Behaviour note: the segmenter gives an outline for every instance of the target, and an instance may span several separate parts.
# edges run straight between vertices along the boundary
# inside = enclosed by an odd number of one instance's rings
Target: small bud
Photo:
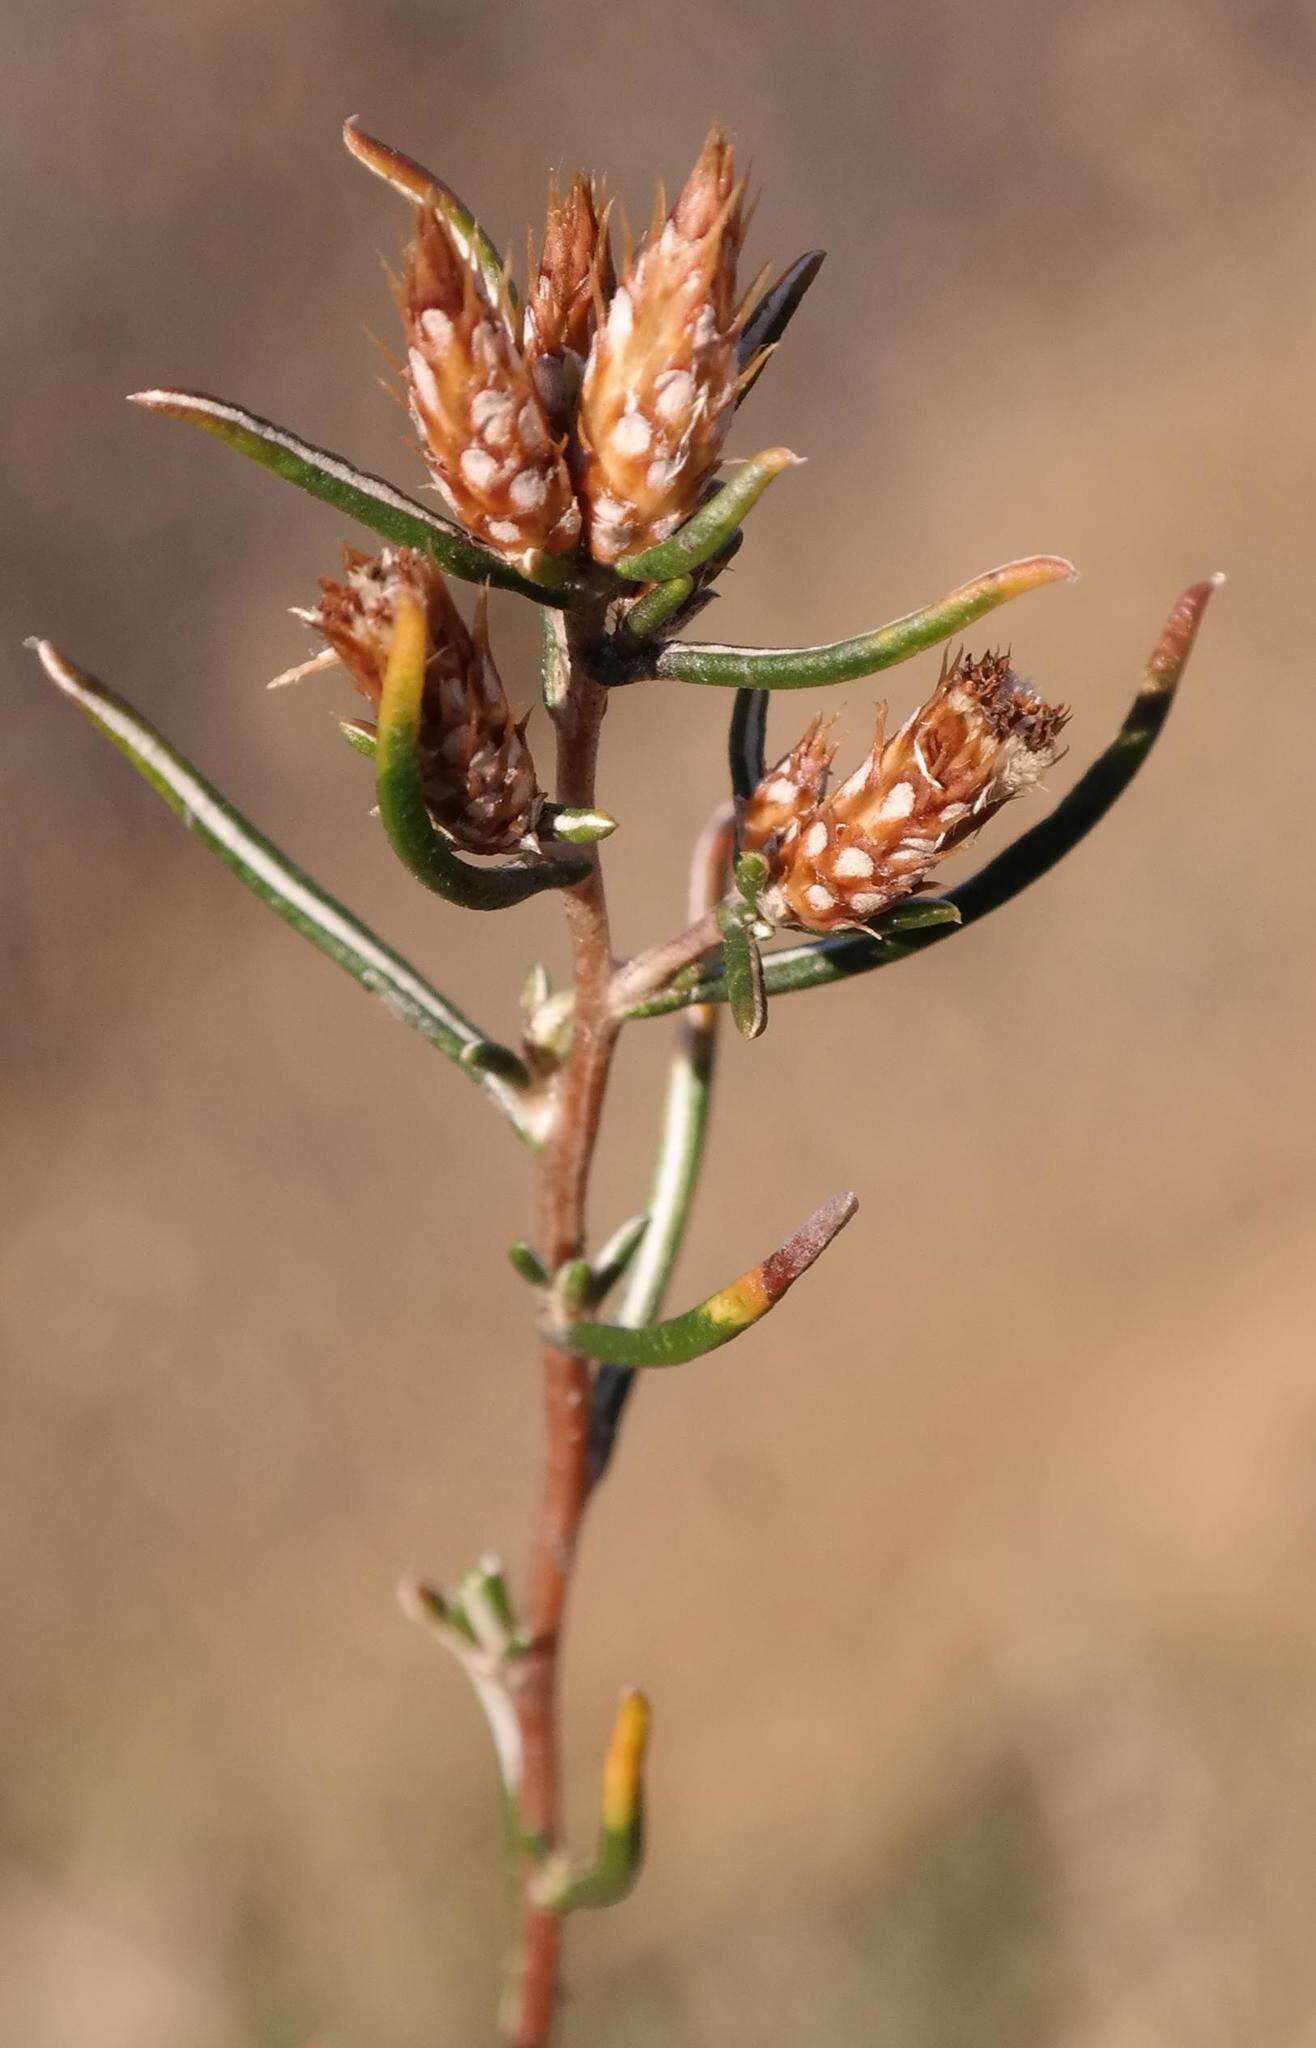
[[[1069,714],[1044,702],[1017,676],[1006,656],[990,654],[975,662],[960,656],[944,666],[933,696],[887,741],[880,727],[869,759],[830,796],[816,782],[828,768],[816,723],[790,757],[762,783],[747,804],[747,843],[768,855],[772,879],[759,898],[761,910],[774,919],[822,932],[863,925],[928,884],[935,865],[976,833],[1005,802],[1031,788],[1057,757],[1057,740]],[[789,799],[792,782],[800,789],[793,807]]]
[[[531,264],[532,279],[525,310],[523,350],[546,414],[555,426],[564,430],[574,415],[583,369],[595,331],[597,310],[609,301],[615,284],[606,218],[601,222],[592,183],[577,173],[563,201],[555,179],[551,185],[542,252],[537,267]]]
[[[462,255],[447,225],[433,208],[420,207],[408,256],[402,302],[409,340],[407,379],[411,408],[431,473],[450,507],[472,534],[529,569],[541,552],[567,553],[578,544],[581,522],[566,464],[527,366],[513,339],[509,307],[494,303],[482,274]]]
[[[734,408],[739,370],[737,351],[741,320],[735,306],[736,266],[743,233],[743,186],[735,182],[731,144],[715,128],[667,222],[658,221],[610,300],[606,320],[595,334],[584,376],[579,413],[580,482],[592,555],[607,564],[666,540],[693,510],[718,457]]]
[[[523,727],[514,720],[489,648],[485,599],[480,598],[473,630],[467,629],[438,570],[421,553],[387,547],[375,558],[345,549],[345,581],[322,580],[320,605],[308,618],[342,660],[356,686],[377,708],[400,595],[412,595],[426,611],[428,652],[419,741],[426,802],[433,818],[466,850],[480,854],[510,853],[533,832],[543,801]]]

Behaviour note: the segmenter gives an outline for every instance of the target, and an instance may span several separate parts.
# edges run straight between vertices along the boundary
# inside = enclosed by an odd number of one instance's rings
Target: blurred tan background
[[[243,893],[40,680],[17,639],[42,630],[127,692],[261,823],[494,1028],[508,1029],[525,962],[561,956],[551,905],[485,923],[418,899],[371,826],[363,774],[332,728],[333,680],[267,699],[261,685],[307,645],[287,612],[335,562],[344,522],[194,435],[128,410],[121,394],[163,380],[223,392],[418,487],[368,330],[395,339],[384,276],[406,222],[337,142],[350,111],[448,175],[516,251],[555,166],[605,169],[643,220],[655,172],[679,181],[714,116],[731,125],[763,191],[749,267],[825,243],[826,270],[738,427],[738,452],[785,439],[811,459],[757,513],[714,631],[764,641],[828,637],[891,617],[1013,553],[1067,551],[1083,582],[1022,601],[1002,624],[1023,670],[1076,707],[1061,789],[1115,726],[1164,612],[1189,578],[1227,569],[1167,739],[1117,814],[1046,885],[923,963],[776,1007],[766,1040],[727,1048],[710,1175],[677,1293],[687,1299],[745,1265],[834,1187],[861,1191],[860,1219],[769,1326],[723,1359],[644,1388],[589,1531],[570,1652],[569,1755],[577,1839],[591,1839],[599,1753],[619,1685],[643,1682],[657,1701],[651,1862],[633,1903],[572,1925],[570,2043],[625,2048],[1293,2048],[1316,2040],[1316,1387],[1313,1383],[1311,676],[1316,19],[1304,3],[752,5],[672,0],[665,7],[114,1],[62,11],[11,0],[7,20],[5,384],[4,1056],[0,2039],[41,2048],[414,2048],[490,2042],[501,1929],[493,1770],[465,1684],[393,1608],[399,1570],[454,1574],[486,1544],[522,1556],[539,1446],[527,1303],[501,1248],[529,1223],[524,1159],[470,1088]],[[626,947],[679,915],[686,841],[722,788],[723,698],[657,685],[615,703],[601,796],[626,822],[609,851]],[[600,1231],[642,1202],[667,1027],[629,1035],[597,1195]],[[845,694],[851,749],[865,743],[878,690],[903,714],[936,658]],[[529,703],[533,622],[505,599],[494,616],[504,674]],[[821,699],[773,713],[784,746]]]

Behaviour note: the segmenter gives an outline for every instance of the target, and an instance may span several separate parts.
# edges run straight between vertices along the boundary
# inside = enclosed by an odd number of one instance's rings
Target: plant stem
[[[559,1650],[575,1552],[590,1489],[589,1434],[591,1367],[582,1355],[548,1342],[542,1352],[546,1413],[547,1453],[540,1517],[532,1549],[529,1595],[530,1650],[517,1666],[517,1704],[523,1751],[522,1822],[528,1836],[550,1848],[556,1843],[559,1821],[557,1711]],[[551,1270],[582,1254],[585,1245],[587,1191],[611,1060],[619,1027],[609,1002],[613,966],[604,883],[596,855],[587,878],[563,894],[572,958],[575,1005],[574,1035],[561,1077],[557,1115],[539,1163],[538,1250]],[[608,693],[590,676],[586,648],[596,621],[587,614],[572,614],[557,624],[561,665],[568,682],[557,714],[558,802],[583,808],[594,807],[597,748]],[[549,2041],[557,1998],[561,1918],[531,1900],[527,1865],[518,1966],[507,2016],[511,2048],[542,2048]]]
[[[723,935],[714,907],[704,911],[680,932],[636,955],[617,971],[613,981],[611,999],[614,1010],[620,1014],[666,985],[685,968],[703,959],[708,953],[721,950]]]
[[[591,1440],[592,1366],[586,1357],[552,1341],[543,1345],[547,1448],[541,1510],[532,1550],[529,1591],[530,1650],[516,1665],[515,1688],[523,1767],[519,1813],[523,1835],[547,1853],[559,1845],[558,1680],[564,1623],[576,1550],[591,1490],[608,1462]],[[596,851],[588,876],[562,895],[571,946],[575,1001],[573,1040],[560,1078],[557,1113],[538,1165],[538,1249],[550,1272],[585,1252],[587,1195],[613,1051],[621,1028],[604,881]],[[682,1237],[702,1153],[717,1013],[711,1009],[682,1019],[651,1248],[628,1295],[629,1320],[651,1320],[658,1311]],[[586,613],[554,618],[558,675],[565,680],[556,709],[558,802],[593,808],[599,733],[609,694],[591,673],[589,649],[597,622]],[[520,1940],[506,2018],[508,2048],[547,2048],[558,2000],[562,1916],[536,1903],[529,1890],[535,1863],[525,1860]],[[733,845],[733,820],[729,806],[716,813],[695,847],[691,885],[691,933],[712,933],[690,953],[690,933],[673,942],[685,959],[698,958],[719,933],[702,915],[721,894]],[[662,946],[644,957],[642,984],[647,989],[676,969],[657,962]],[[609,1419],[609,1452],[625,1397],[621,1390]]]

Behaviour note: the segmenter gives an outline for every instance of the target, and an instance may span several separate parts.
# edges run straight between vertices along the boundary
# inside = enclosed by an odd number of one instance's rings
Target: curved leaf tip
[[[1148,660],[1145,682],[1146,690],[1158,688],[1168,692],[1174,690],[1194,644],[1205,609],[1213,593],[1227,581],[1225,572],[1217,571],[1209,577],[1185,589],[1174,605]]]
[[[603,1362],[638,1369],[670,1366],[689,1362],[729,1342],[762,1318],[812,1265],[858,1209],[858,1197],[849,1190],[826,1200],[788,1240],[738,1279],[686,1312],[643,1328],[576,1321],[552,1333],[563,1345]]]

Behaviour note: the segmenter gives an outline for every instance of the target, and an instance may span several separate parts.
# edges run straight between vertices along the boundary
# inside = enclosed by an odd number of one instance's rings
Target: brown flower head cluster
[[[756,367],[741,371],[738,344],[756,294],[737,304],[736,269],[745,227],[743,184],[736,181],[731,144],[714,129],[670,214],[660,201],[649,234],[616,279],[610,249],[608,215],[590,181],[577,175],[563,195],[552,187],[542,248],[520,316],[436,204],[420,204],[400,297],[409,341],[406,376],[411,409],[434,480],[462,523],[486,545],[529,568],[538,554],[568,554],[581,547],[603,564],[667,538],[694,510],[718,462],[739,389]]]
[[[738,380],[736,270],[743,234],[743,185],[735,181],[731,144],[714,129],[669,218],[656,220],[644,247],[626,269],[592,345],[582,387],[578,425],[581,487],[591,552],[605,563],[663,540],[687,516],[718,459],[733,411]]]
[[[429,647],[418,744],[426,802],[433,817],[465,850],[486,855],[513,851],[533,832],[543,801],[522,723],[515,722],[489,648],[485,602],[482,595],[471,630],[466,627],[439,572],[427,558],[412,550],[387,548],[373,558],[347,548],[342,582],[323,578],[319,606],[306,616],[341,660],[360,692],[378,708],[401,595],[413,595],[426,611]]]
[[[577,173],[562,199],[556,180],[552,180],[542,250],[537,263],[531,250],[528,255],[528,272],[533,281],[526,302],[522,346],[547,415],[562,432],[568,431],[575,416],[583,371],[595,331],[598,308],[607,304],[616,286],[609,237],[600,216],[597,192],[591,181]]]
[[[1008,656],[989,654],[976,661],[960,656],[945,662],[932,697],[888,740],[880,724],[869,758],[830,795],[826,784],[834,752],[817,720],[794,750],[767,775],[747,802],[743,823],[744,845],[767,858],[770,878],[758,901],[767,917],[820,932],[863,926],[893,904],[929,886],[936,865],[981,828],[1003,804],[1033,786],[1057,757],[1059,737],[1068,713],[1043,701],[1012,669]]]
[[[415,236],[408,253],[402,303],[408,332],[407,381],[412,412],[434,480],[459,520],[478,538],[514,560],[532,562],[539,553],[569,553],[580,539],[581,521],[565,459],[516,338],[508,302],[495,303],[480,271],[462,252],[439,212],[423,206],[417,210]]]

